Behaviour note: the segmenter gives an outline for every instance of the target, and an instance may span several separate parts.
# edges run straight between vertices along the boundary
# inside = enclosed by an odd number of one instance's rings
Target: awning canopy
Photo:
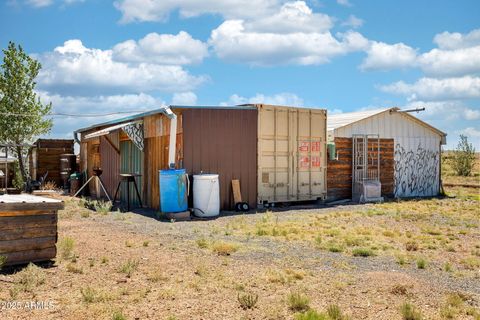
[[[107,135],[116,130],[122,129],[129,137],[132,141],[139,149],[143,151],[144,147],[143,123],[142,120],[136,120],[138,121],[133,121],[115,125],[110,127],[105,128],[88,134],[83,137],[86,139],[88,139],[102,136]]]

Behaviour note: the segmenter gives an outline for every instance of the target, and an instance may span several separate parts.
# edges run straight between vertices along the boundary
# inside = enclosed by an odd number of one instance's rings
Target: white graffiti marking
[[[416,151],[412,150],[408,151],[403,148],[399,143],[395,148],[395,190],[394,192],[396,197],[415,196],[429,196],[436,195],[438,191],[439,175],[439,152],[424,149],[419,145]]]

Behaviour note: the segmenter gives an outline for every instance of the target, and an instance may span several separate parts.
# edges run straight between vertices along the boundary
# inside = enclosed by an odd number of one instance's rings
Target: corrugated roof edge
[[[328,127],[328,124],[327,127],[327,131],[332,131],[342,127],[344,127],[365,119],[372,117],[385,112],[397,112],[408,117],[414,121],[416,121],[421,124],[433,131],[437,133],[445,139],[442,140],[442,144],[446,144],[445,137],[446,139],[447,133],[444,132],[436,128],[424,121],[406,112],[402,112],[401,108],[396,107],[392,107],[390,108],[381,109],[375,110],[379,112],[376,112],[371,114],[367,116],[360,118],[357,119],[351,122],[335,127]],[[328,116],[327,118],[327,123],[328,121]],[[343,113],[346,114],[350,114],[348,113]],[[352,112],[350,113],[354,113],[356,112]]]
[[[153,115],[163,113],[165,107],[152,110],[113,120],[101,123],[95,124],[91,126],[78,129],[73,132],[75,133],[79,133],[97,128],[103,126],[119,124],[123,122],[126,122]],[[169,107],[173,109],[195,109],[199,108],[212,109],[234,109],[232,108],[243,110],[256,110],[256,108],[252,105],[225,106],[188,106],[170,105]]]

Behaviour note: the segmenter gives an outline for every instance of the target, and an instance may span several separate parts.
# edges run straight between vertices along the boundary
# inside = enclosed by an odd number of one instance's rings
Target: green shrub
[[[240,306],[244,309],[250,309],[254,308],[258,301],[258,295],[257,295],[253,293],[243,293],[245,294],[239,293],[237,296],[238,302],[239,300]]]
[[[301,313],[296,314],[294,319],[297,320],[330,320],[326,314],[324,313],[318,313],[317,311],[313,310],[308,310],[307,312]]]
[[[345,319],[344,315],[343,315],[339,306],[337,305],[329,305],[327,308],[327,313],[330,319],[333,320],[341,320]]]
[[[453,154],[452,161],[452,167],[458,176],[469,176],[471,173],[475,164],[475,149],[472,144],[468,142],[468,138],[464,135],[460,135],[460,140],[456,149]]]
[[[112,320],[125,320],[127,319],[125,315],[120,311],[115,311],[112,316]]]
[[[423,258],[418,258],[416,262],[418,270],[419,269],[425,269],[427,265],[427,261]]]
[[[196,240],[196,243],[198,247],[203,249],[208,247],[208,242],[205,238],[201,238]]]
[[[138,260],[134,260],[130,259],[120,267],[119,272],[124,273],[126,274],[129,279],[137,269],[139,264],[139,262]]]
[[[302,312],[308,310],[310,301],[308,297],[303,294],[299,292],[292,292],[288,294],[287,301],[290,309],[294,311]]]
[[[59,241],[59,247],[61,255],[63,259],[70,259],[73,255],[74,243],[74,239],[70,237],[66,236]]]
[[[107,201],[106,202],[102,201],[96,201],[94,204],[94,208],[96,212],[102,214],[102,215],[106,215],[110,212],[111,212],[112,207],[112,203]]]
[[[366,257],[372,256],[375,255],[373,251],[369,248],[354,248],[352,251],[353,256]]]
[[[406,302],[401,306],[400,310],[402,315],[402,319],[405,320],[422,320],[423,318],[421,312],[416,309],[416,307],[411,304],[407,302]]]

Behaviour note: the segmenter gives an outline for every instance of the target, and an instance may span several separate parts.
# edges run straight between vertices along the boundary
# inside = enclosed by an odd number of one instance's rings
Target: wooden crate
[[[56,257],[56,253],[58,210],[64,209],[64,203],[59,200],[23,194],[21,195],[4,195],[0,196],[0,256],[6,256],[6,265],[11,265],[50,260]]]

